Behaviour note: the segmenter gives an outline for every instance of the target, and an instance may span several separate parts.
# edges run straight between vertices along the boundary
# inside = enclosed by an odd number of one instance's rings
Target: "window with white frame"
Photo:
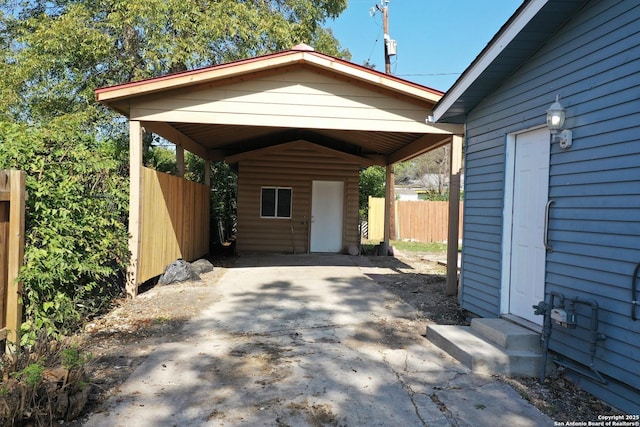
[[[261,187],[261,218],[291,218],[292,204],[292,188],[282,187]]]

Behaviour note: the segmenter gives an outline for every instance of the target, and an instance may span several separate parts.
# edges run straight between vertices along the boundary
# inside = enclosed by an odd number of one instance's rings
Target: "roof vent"
[[[310,52],[314,51],[314,48],[304,43],[301,43],[291,48],[292,51],[310,51]]]

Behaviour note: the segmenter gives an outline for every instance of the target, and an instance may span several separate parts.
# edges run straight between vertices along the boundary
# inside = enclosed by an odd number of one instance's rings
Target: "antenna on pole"
[[[381,0],[381,4],[376,5],[376,9],[381,12],[383,21],[384,43],[385,74],[391,74],[390,57],[396,55],[397,42],[389,37],[388,6],[389,0]],[[380,5],[384,3],[384,7]]]

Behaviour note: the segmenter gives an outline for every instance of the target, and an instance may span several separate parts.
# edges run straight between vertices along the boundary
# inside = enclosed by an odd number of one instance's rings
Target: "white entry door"
[[[509,291],[509,313],[537,324],[542,324],[542,316],[534,315],[533,305],[544,299],[546,250],[543,243],[544,235],[545,208],[548,196],[550,143],[550,135],[546,128],[515,135],[513,166],[511,249]]]
[[[343,223],[343,209],[344,183],[340,181],[313,181],[312,186],[312,205],[310,247],[310,252],[325,252],[336,253],[341,251],[342,247]]]

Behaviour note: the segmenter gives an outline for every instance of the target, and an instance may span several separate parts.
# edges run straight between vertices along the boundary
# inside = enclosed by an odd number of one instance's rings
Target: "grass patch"
[[[365,254],[372,254],[377,243],[367,242],[363,242],[365,241],[361,242],[362,253]]]
[[[151,321],[154,325],[158,325],[167,323],[171,320],[169,317],[165,316],[162,316],[155,318]]]
[[[400,241],[394,240],[390,241],[390,245],[397,249],[402,251],[421,252],[446,252],[447,248],[447,244],[443,243],[433,242],[428,243],[411,241]]]
[[[445,243],[432,242],[428,243],[412,241],[391,240],[389,244],[400,251],[415,252],[440,252],[445,253],[447,250],[447,244]],[[362,246],[365,253],[371,253],[375,245],[377,245],[381,242],[369,240],[370,241],[363,241]]]

